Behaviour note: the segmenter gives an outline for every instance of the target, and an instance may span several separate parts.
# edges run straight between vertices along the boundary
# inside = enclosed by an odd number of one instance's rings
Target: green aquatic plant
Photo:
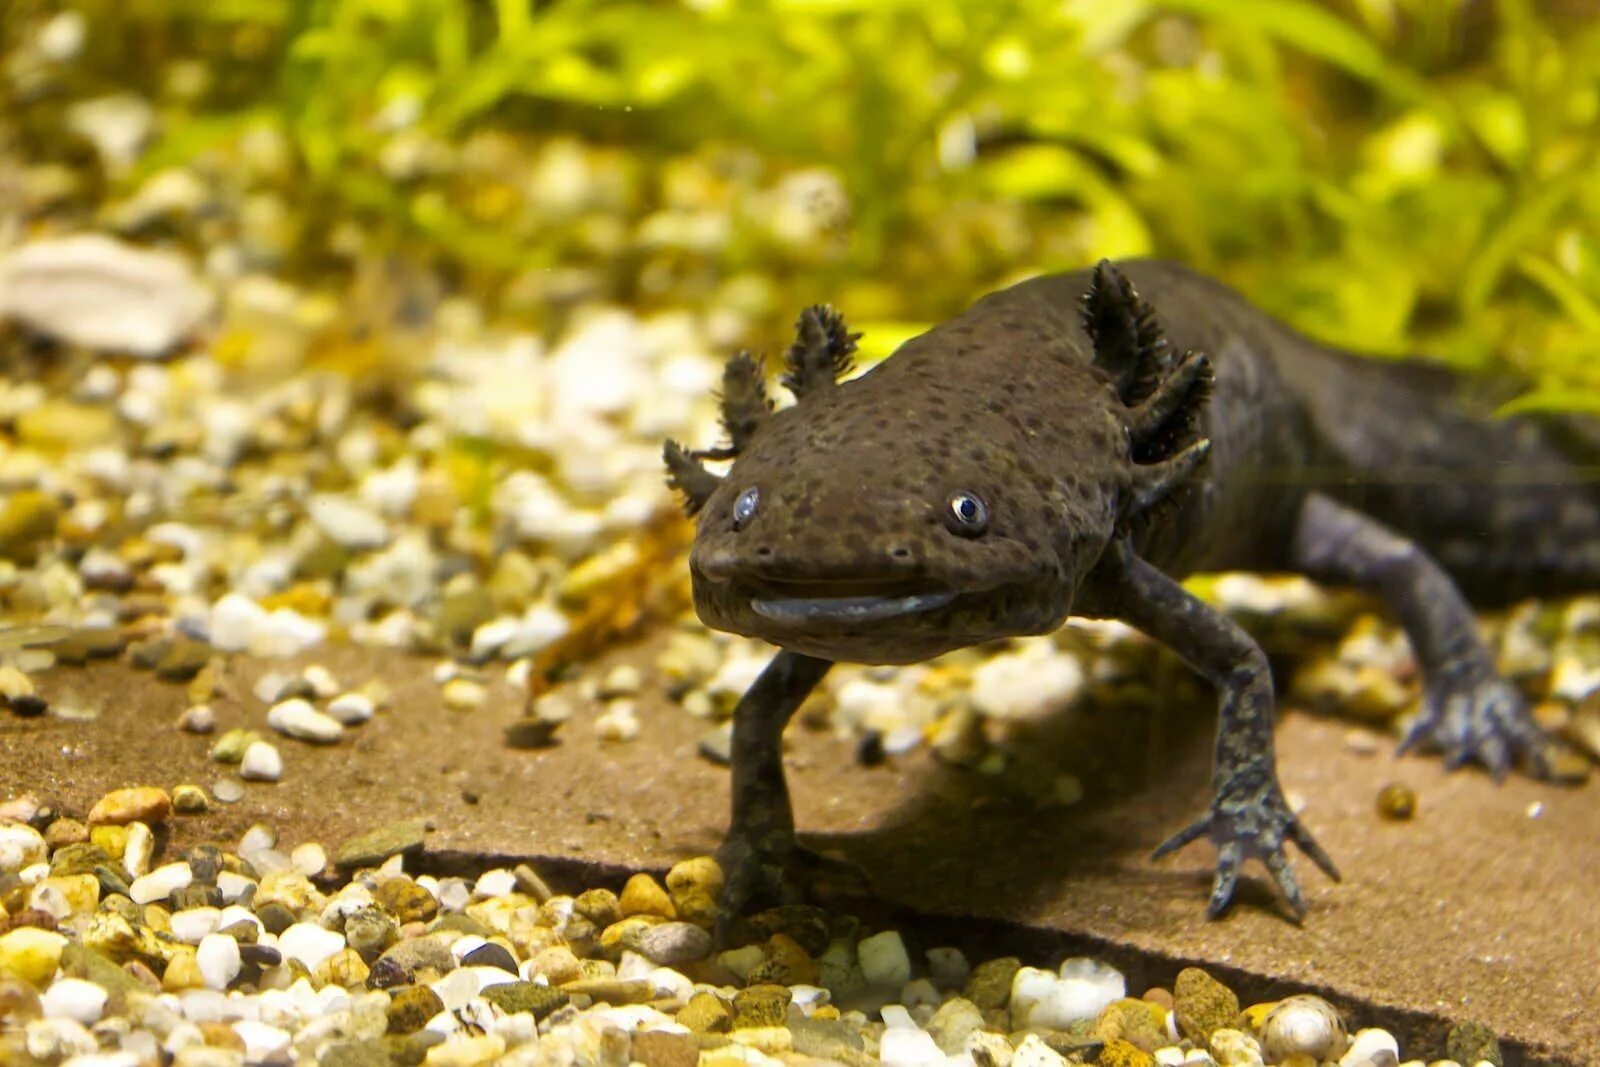
[[[1380,353],[1426,352],[1462,365],[1509,364],[1533,384],[1523,406],[1591,405],[1600,377],[1591,356],[1600,340],[1600,138],[1600,26],[1533,0],[1465,4],[1439,0],[944,0],[544,0],[231,0],[219,2],[76,0],[94,26],[95,69],[76,90],[101,93],[119,78],[160,102],[160,137],[116,184],[124,196],[164,168],[222,156],[264,128],[283,138],[293,157],[279,190],[294,211],[291,268],[327,269],[331,236],[359,227],[365,250],[401,250],[438,261],[474,293],[538,315],[561,286],[647,305],[728,299],[731,284],[777,327],[793,307],[825,295],[869,325],[864,356],[1016,275],[1121,255],[1173,255],[1234,282],[1266,307],[1330,342]],[[11,17],[4,43],[14,62],[36,21],[59,9],[33,2]],[[576,166],[559,196],[538,175]]]

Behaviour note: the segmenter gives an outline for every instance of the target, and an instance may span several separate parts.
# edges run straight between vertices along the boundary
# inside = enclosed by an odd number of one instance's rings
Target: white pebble
[[[255,1020],[245,1019],[234,1023],[232,1027],[235,1034],[244,1042],[247,1062],[259,1062],[266,1059],[273,1054],[288,1047],[291,1040],[291,1034],[284,1029]]]
[[[516,617],[502,617],[491,620],[480,625],[474,630],[471,641],[471,653],[474,658],[480,660],[489,658],[514,639],[518,633],[520,622]]]
[[[1399,1060],[1397,1041],[1392,1035],[1382,1029],[1368,1028],[1359,1031],[1354,1037],[1349,1048],[1338,1061],[1339,1067],[1397,1067]]]
[[[937,985],[946,988],[962,989],[970,976],[970,965],[962,950],[954,947],[937,947],[926,950],[930,976]]]
[[[154,837],[150,827],[143,822],[135,821],[127,825],[127,834],[122,861],[125,870],[131,877],[139,877],[149,872],[154,848]]]
[[[180,910],[173,913],[169,920],[169,927],[174,937],[187,944],[199,944],[202,939],[216,931],[221,923],[221,911],[217,908],[205,906]]]
[[[1070,705],[1082,689],[1084,678],[1082,669],[1077,660],[1044,641],[1026,643],[1020,650],[994,656],[973,670],[971,695],[974,705],[980,712],[1000,718],[1017,719],[1034,719],[1053,714]]]
[[[474,895],[480,897],[498,897],[507,895],[513,892],[516,886],[516,879],[513,872],[504,868],[496,868],[486,872],[478,878],[473,889]]]
[[[209,643],[219,651],[246,651],[259,633],[264,629],[269,613],[251,598],[238,593],[229,593],[218,600],[212,607],[207,634]]]
[[[255,740],[246,749],[240,765],[240,774],[245,780],[274,782],[281,778],[283,767],[282,758],[277,748],[269,742]]]
[[[343,736],[343,726],[335,719],[319,711],[303,698],[291,698],[275,705],[268,711],[267,718],[268,725],[285,735],[313,743],[328,744],[337,742]]]
[[[180,716],[177,723],[178,728],[186,732],[198,734],[210,734],[216,730],[216,716],[214,711],[209,705],[195,705],[186,709]]]
[[[30,826],[14,823],[0,823],[0,874],[15,873],[26,867],[45,861],[48,856],[47,845],[42,835]]]
[[[1348,1042],[1344,1025],[1338,1011],[1322,998],[1311,995],[1295,995],[1282,1000],[1268,1014],[1261,1027],[1260,1037],[1265,1057],[1275,1063],[1295,1054],[1308,1055],[1319,1062],[1337,1059],[1346,1049]]]
[[[1052,1049],[1036,1034],[1030,1033],[1019,1043],[1012,1058],[1010,1067],[1062,1067],[1069,1061]]]
[[[318,874],[327,866],[327,857],[324,847],[314,842],[309,842],[296,847],[290,854],[292,868],[309,878]]]
[[[42,1018],[29,1021],[24,1028],[24,1043],[28,1054],[37,1060],[52,1063],[68,1059],[75,1056],[91,1054],[97,1050],[98,1043],[93,1034],[78,1021],[66,1018]]]
[[[192,881],[192,871],[188,863],[180,861],[164,865],[143,876],[137,878],[130,884],[129,895],[134,902],[142,905],[163,900],[176,890],[189,886]]]
[[[890,1024],[880,1039],[879,1062],[888,1067],[942,1067],[946,1062],[946,1055],[938,1046],[931,1035],[915,1026],[908,1017],[903,1025]],[[890,1010],[890,1006],[882,1009],[887,1023]]]
[[[911,965],[903,940],[898,932],[890,930],[876,934],[861,940],[858,947],[858,960],[863,974],[869,984],[898,991],[911,977]]]
[[[85,1025],[90,1025],[98,1021],[102,1016],[108,996],[107,990],[88,980],[68,977],[56,980],[39,1000],[45,1017],[60,1019],[69,1019]]]
[[[328,704],[327,714],[343,725],[350,726],[361,724],[371,719],[375,712],[375,704],[369,696],[360,692],[346,692],[336,697]]]
[[[307,511],[311,519],[326,536],[343,547],[358,550],[369,550],[383,547],[390,539],[389,526],[383,517],[353,499],[335,494],[318,494],[308,502]]]
[[[1042,969],[1024,967],[1017,972],[1012,985],[1011,1008],[1016,1026],[1027,1029],[1067,1029],[1075,1022],[1096,1017],[1106,1006],[1126,995],[1126,983],[1121,973],[1093,959],[1078,958],[1064,961],[1058,975]]]
[[[320,699],[327,699],[339,692],[340,687],[338,681],[327,667],[319,664],[311,664],[306,667],[300,676],[310,685],[314,695]]]
[[[232,937],[225,934],[213,933],[204,937],[200,942],[196,952],[196,961],[206,987],[213,990],[224,991],[240,972],[242,964],[238,942]]]
[[[346,946],[345,938],[340,934],[313,923],[301,922],[290,926],[279,935],[278,947],[286,959],[295,959],[311,970],[326,959]]]
[[[237,902],[256,885],[255,881],[241,874],[228,871],[220,871],[217,877],[217,885],[222,894],[224,900],[233,903]]]
[[[636,739],[641,731],[641,723],[637,716],[634,702],[627,700],[617,700],[608,705],[606,711],[595,719],[595,729],[601,740],[611,742],[624,742]]]
[[[278,840],[277,832],[271,827],[261,822],[250,825],[240,839],[239,850],[240,855],[256,852],[274,847]]]

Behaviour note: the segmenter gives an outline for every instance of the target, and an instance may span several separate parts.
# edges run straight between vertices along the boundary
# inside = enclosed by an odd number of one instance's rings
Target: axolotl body
[[[1293,571],[1374,591],[1403,624],[1425,676],[1424,708],[1401,747],[1436,746],[1453,765],[1476,760],[1501,777],[1514,765],[1545,776],[1552,747],[1478,635],[1471,606],[1600,586],[1600,496],[1574,456],[1600,439],[1592,423],[1496,419],[1470,382],[1434,365],[1357,357],[1305,339],[1219,283],[1171,263],[1133,262],[1030,280],[983,298],[961,315],[913,339],[865,374],[846,380],[856,339],[828,307],[807,308],[785,363],[795,405],[774,411],[760,362],[742,354],[727,364],[722,399],[727,446],[698,453],[667,443],[668,476],[699,520],[690,562],[696,610],[707,624],[781,647],[734,712],[732,825],[720,855],[728,870],[728,909],[791,899],[806,855],[797,844],[779,748],[785,722],[835,661],[899,665],[998,638],[1050,632],[1070,616],[1118,618],[1168,646],[1217,687],[1220,709],[1210,810],[1156,849],[1159,856],[1205,835],[1219,847],[1210,915],[1228,907],[1244,859],[1264,862],[1298,917],[1306,906],[1284,848],[1291,840],[1332,878],[1337,868],[1283,799],[1273,754],[1274,695],[1266,655],[1236,623],[1184,590],[1178,579],[1201,570]],[[704,467],[705,458],[734,460],[722,478]]]

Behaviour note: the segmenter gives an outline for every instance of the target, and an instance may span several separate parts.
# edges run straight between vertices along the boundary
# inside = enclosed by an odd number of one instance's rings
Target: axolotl
[[[697,453],[666,443],[667,476],[698,520],[689,562],[696,612],[710,627],[763,639],[781,648],[735,709],[732,749],[732,821],[719,856],[728,870],[726,909],[793,899],[808,854],[798,846],[779,747],[786,722],[835,661],[900,665],[995,639],[1050,632],[1070,616],[1120,619],[1171,649],[1216,687],[1220,704],[1210,809],[1155,849],[1158,857],[1207,836],[1218,848],[1209,916],[1229,907],[1244,860],[1262,860],[1298,919],[1307,907],[1285,849],[1291,841],[1334,880],[1338,868],[1287,803],[1274,766],[1274,688],[1263,648],[1229,617],[1187,592],[1178,580],[1196,571],[1289,571],[1374,592],[1403,625],[1424,676],[1424,705],[1400,748],[1436,747],[1452,766],[1477,760],[1500,779],[1515,765],[1538,777],[1550,774],[1552,746],[1478,634],[1472,606],[1600,587],[1600,496],[1576,456],[1600,439],[1593,422],[1494,418],[1471,382],[1431,363],[1360,358],[1305,338],[1214,280],[1174,264],[1141,261],[1031,279],[983,298],[960,315],[912,339],[867,372],[848,380],[858,337],[825,305],[803,311],[782,380],[797,402],[775,411],[760,361],[741,353],[726,365],[721,401],[727,444]],[[705,460],[733,460],[722,477]]]

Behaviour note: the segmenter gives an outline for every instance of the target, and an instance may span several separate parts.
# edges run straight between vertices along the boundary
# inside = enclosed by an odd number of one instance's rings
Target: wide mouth
[[[751,609],[763,617],[778,623],[795,624],[824,622],[833,623],[869,623],[934,611],[951,603],[958,594],[947,590],[931,590],[911,593],[880,593],[860,595],[804,596],[755,596],[750,599]]]

